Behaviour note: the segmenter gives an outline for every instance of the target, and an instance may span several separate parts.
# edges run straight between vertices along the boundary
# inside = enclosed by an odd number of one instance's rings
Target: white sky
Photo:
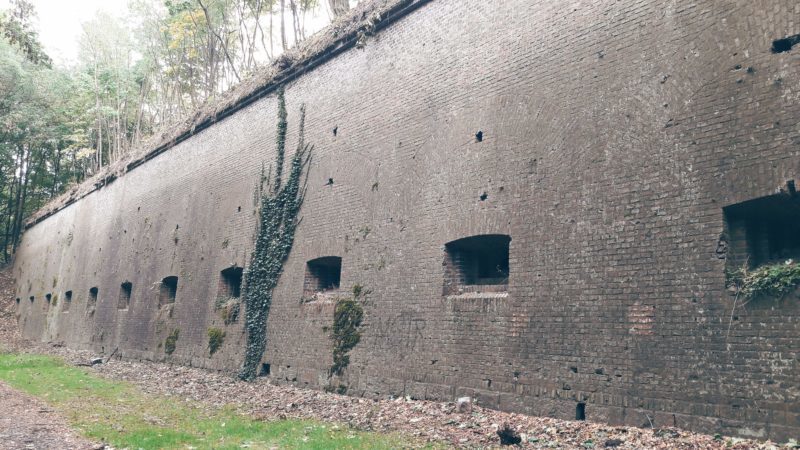
[[[75,61],[78,51],[78,40],[82,32],[81,24],[93,18],[97,10],[104,10],[114,16],[121,17],[126,13],[128,0],[32,0],[38,15],[38,24],[37,29],[42,43],[47,53],[58,64],[67,64]],[[8,0],[0,0],[0,9],[7,9],[9,5]]]
[[[79,48],[78,41],[82,33],[82,24],[92,19],[98,10],[103,10],[113,16],[122,18],[127,15],[129,0],[30,0],[36,10],[38,17],[37,29],[42,43],[48,55],[59,65],[68,65],[76,61]],[[319,13],[306,18],[306,29],[312,33],[327,24],[330,16],[325,2],[320,2],[325,5]],[[0,0],[0,9],[7,9],[9,5],[9,0]],[[351,7],[358,3],[354,0],[350,0]]]

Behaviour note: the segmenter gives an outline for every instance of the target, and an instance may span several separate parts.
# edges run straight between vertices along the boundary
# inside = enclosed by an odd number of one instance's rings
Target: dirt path
[[[0,449],[41,449],[45,450],[54,449],[94,449],[103,447],[77,436],[74,432],[58,414],[44,403],[19,391],[14,390],[4,383],[0,382],[0,435]]]

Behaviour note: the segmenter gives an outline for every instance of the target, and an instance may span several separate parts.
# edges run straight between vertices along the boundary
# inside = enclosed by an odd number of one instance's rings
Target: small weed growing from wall
[[[334,313],[333,328],[331,337],[333,341],[333,364],[330,369],[330,375],[341,375],[344,369],[348,366],[350,362],[348,353],[360,342],[361,335],[359,329],[363,319],[363,308],[360,301],[361,297],[364,293],[364,288],[360,285],[355,285],[353,289],[353,298],[338,299]]]
[[[728,284],[736,287],[740,295],[745,299],[752,299],[758,297],[772,297],[778,299],[782,298],[791,293],[800,285],[800,265],[791,259],[780,263],[765,265],[750,271],[745,268],[726,273]]]
[[[223,344],[226,333],[222,329],[216,328],[208,328],[208,334],[209,340],[208,344],[210,355],[213,355],[221,346]]]
[[[164,352],[169,355],[170,355],[174,352],[176,348],[176,344],[179,337],[180,329],[174,329],[168,336],[165,340],[164,345]]]
[[[241,307],[240,299],[228,297],[218,297],[215,305],[215,309],[219,314],[225,325],[229,325],[233,323],[237,322]]]
[[[272,292],[278,282],[285,261],[292,247],[300,209],[303,202],[304,188],[300,185],[304,167],[309,163],[312,148],[304,143],[304,129],[305,111],[303,106],[300,111],[299,138],[298,147],[291,161],[288,179],[283,184],[283,171],[287,122],[284,93],[282,89],[278,91],[278,123],[277,127],[275,172],[274,183],[270,184],[262,174],[261,185],[266,181],[269,191],[260,194],[258,230],[249,268],[245,275],[244,301],[245,305],[245,328],[247,339],[244,361],[239,377],[246,380],[254,379],[266,346],[266,326],[272,298]]]

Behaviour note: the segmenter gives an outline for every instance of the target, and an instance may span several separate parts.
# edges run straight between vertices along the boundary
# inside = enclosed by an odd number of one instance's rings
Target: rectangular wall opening
[[[132,289],[132,283],[127,281],[121,284],[119,296],[118,301],[118,306],[117,306],[119,310],[127,310],[130,304]]]
[[[97,287],[92,287],[89,291],[89,295],[86,306],[87,314],[92,315],[95,313],[98,296],[98,292],[99,292]]]
[[[508,235],[479,235],[456,240],[445,245],[445,272],[444,295],[456,295],[471,292],[506,292],[508,288],[508,282],[510,270],[509,261],[509,246],[511,239]]]
[[[169,304],[175,303],[177,290],[178,280],[178,276],[170,276],[163,279],[160,284],[159,295],[159,307]]]
[[[304,283],[304,297],[312,297],[318,293],[334,291],[340,289],[341,273],[341,265],[342,261],[341,257],[331,256],[314,259],[307,262]]]
[[[218,292],[218,297],[229,298],[239,298],[241,294],[241,288],[243,276],[243,269],[239,267],[234,266],[221,271]]]
[[[744,202],[724,208],[728,247],[726,258],[728,270],[736,270],[743,267],[750,269],[763,265],[800,258],[800,195],[785,193],[781,193]]]
[[[270,374],[270,364],[266,363],[262,363],[262,365],[259,373],[258,376],[263,377],[269,376]]]
[[[584,421],[586,420],[585,409],[586,404],[581,402],[576,405],[576,419],[574,419],[580,421]]]
[[[798,34],[773,41],[771,49],[772,53],[782,53],[791,51],[794,46],[800,44],[800,34]]]
[[[62,312],[68,312],[70,308],[72,302],[72,298],[73,292],[70,290],[65,292],[64,297],[64,303],[62,307]]]

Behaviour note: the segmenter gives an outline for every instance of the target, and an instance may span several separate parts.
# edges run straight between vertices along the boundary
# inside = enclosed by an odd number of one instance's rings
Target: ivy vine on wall
[[[283,178],[287,125],[287,117],[284,93],[282,87],[278,92],[277,152],[275,166],[274,182],[270,183],[267,178],[267,191],[260,193],[259,217],[255,247],[251,257],[250,266],[245,275],[244,301],[245,307],[245,330],[247,334],[245,357],[239,376],[243,380],[252,380],[257,374],[257,369],[266,348],[266,326],[272,299],[272,294],[282,272],[283,265],[291,250],[305,191],[301,181],[303,172],[309,161],[313,147],[304,143],[304,130],[305,110],[302,106],[300,110],[299,141],[297,149],[291,160],[288,176],[284,182]],[[265,180],[262,174],[262,187]]]

